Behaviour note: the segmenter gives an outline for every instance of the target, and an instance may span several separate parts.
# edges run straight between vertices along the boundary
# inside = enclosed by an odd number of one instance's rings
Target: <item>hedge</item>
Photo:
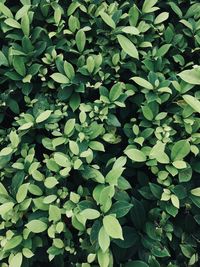
[[[68,266],[87,267],[174,267],[199,266],[200,238],[200,163],[199,159],[200,137],[200,56],[200,4],[198,0],[117,0],[74,0],[69,1],[53,0],[28,0],[12,1],[0,0],[0,184],[0,267],[39,267],[43,266],[62,267]]]

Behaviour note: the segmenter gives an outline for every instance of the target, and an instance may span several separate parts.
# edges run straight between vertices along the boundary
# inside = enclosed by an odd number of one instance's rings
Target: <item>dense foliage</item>
[[[116,266],[131,267],[171,267],[198,266],[200,246],[200,166],[199,162],[200,130],[200,89],[200,4],[198,0],[147,0],[143,1],[109,0],[77,0],[73,1],[49,0],[31,0],[11,1],[0,0],[0,143],[0,267],[76,266],[85,267],[93,266],[108,267]]]

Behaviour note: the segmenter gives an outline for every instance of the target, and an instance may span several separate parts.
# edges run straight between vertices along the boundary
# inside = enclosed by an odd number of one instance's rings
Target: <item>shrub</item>
[[[198,0],[147,0],[143,1],[85,0],[70,1],[48,0],[32,0],[10,1],[0,0],[0,83],[1,87],[0,106],[1,139],[0,160],[0,260],[2,267],[78,266],[87,267],[91,266],[110,267],[114,266],[135,267],[159,267],[198,266],[198,260],[200,233],[200,178],[199,152],[200,142],[200,101],[200,68],[199,50],[200,42],[200,5]]]

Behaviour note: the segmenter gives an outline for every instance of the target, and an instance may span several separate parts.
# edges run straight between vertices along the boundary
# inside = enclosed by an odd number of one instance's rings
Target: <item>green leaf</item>
[[[47,224],[39,220],[38,220],[34,219],[36,220],[31,220],[30,222],[26,224],[26,226],[31,232],[35,233],[39,233],[44,232],[47,228],[48,227]]]
[[[194,69],[182,71],[182,72],[177,75],[184,81],[190,84],[196,85],[200,85],[200,69],[198,68],[194,68]]]
[[[158,49],[158,50],[156,54],[157,57],[163,57],[168,51],[171,46],[171,44],[166,44],[162,46]]]
[[[102,11],[101,10],[100,15],[101,17],[104,22],[109,26],[114,29],[116,28],[115,22],[113,20],[109,15]]]
[[[17,56],[16,55],[13,59],[13,64],[14,68],[18,74],[19,74],[24,77],[26,74],[26,70],[23,57]]]
[[[69,82],[69,81],[68,77],[60,73],[53,73],[50,77],[55,81],[58,83],[63,84],[68,84]]]
[[[153,89],[153,85],[151,83],[144,79],[140,77],[132,77],[131,80],[132,80],[139,85],[144,88],[151,90]]]
[[[149,108],[151,107],[145,106],[142,107],[142,112],[144,116],[147,120],[152,121],[154,117],[154,115],[151,109]]]
[[[178,160],[182,160],[185,157],[190,153],[190,145],[188,141],[186,140],[180,140],[174,144],[171,151],[171,159],[174,161]]]
[[[193,189],[190,191],[192,195],[199,197],[200,197],[200,187]]]
[[[135,261],[131,261],[127,263],[126,263],[124,267],[148,267],[150,266],[146,263],[142,261],[137,260]]]
[[[107,252],[105,251],[109,248],[110,244],[110,238],[108,234],[106,232],[103,226],[102,226],[99,232],[98,237],[98,241],[99,245],[103,252]]]
[[[0,51],[0,66],[5,65],[3,66],[8,66],[9,64],[9,63],[6,57],[3,53],[4,52]]]
[[[124,217],[130,210],[133,206],[134,205],[125,201],[118,201],[114,203],[109,211],[110,214],[116,214],[116,217],[119,218]]]
[[[29,183],[24,183],[26,184],[22,184],[19,188],[16,195],[16,199],[18,203],[20,203],[25,200],[25,199],[27,195]]]
[[[183,95],[183,98],[187,104],[191,107],[192,107],[193,110],[199,113],[200,113],[200,101],[198,100],[194,97],[190,95]]]
[[[70,107],[72,108],[73,112],[79,107],[81,101],[80,96],[78,93],[74,93],[71,97],[69,103]]]
[[[9,267],[21,267],[23,259],[22,253],[20,252],[18,253],[12,258],[10,262]]]
[[[68,63],[70,62],[64,61],[64,69],[66,76],[70,79],[68,80],[72,80],[73,79],[75,75],[74,69],[72,65],[73,64]]]
[[[112,101],[114,101],[118,99],[122,93],[122,87],[123,89],[122,85],[123,87],[122,83],[115,83],[117,84],[113,85],[109,93],[109,99]]]
[[[103,225],[106,232],[110,237],[115,238],[123,239],[121,224],[120,226],[119,222],[114,216],[110,215],[106,215],[103,219]]]
[[[48,119],[50,116],[52,112],[52,110],[47,110],[38,115],[38,117],[36,119],[36,123],[40,123]]]
[[[126,53],[130,56],[134,58],[139,59],[138,51],[137,50],[135,46],[128,38],[124,36],[119,34],[118,36],[117,34],[117,38],[119,43],[121,47],[124,51]]]
[[[137,149],[129,149],[124,152],[131,160],[132,160],[136,162],[145,162],[146,160],[146,155],[141,151]]]
[[[86,40],[85,32],[81,29],[77,32],[77,33],[75,37],[77,47],[79,51],[79,52],[83,52],[84,48],[85,48]]]

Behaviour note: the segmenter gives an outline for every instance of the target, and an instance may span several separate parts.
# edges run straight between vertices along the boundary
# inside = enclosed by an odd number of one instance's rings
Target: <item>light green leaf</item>
[[[36,119],[36,123],[40,123],[48,119],[50,116],[52,112],[52,110],[47,110],[38,115],[38,117]]]
[[[64,127],[64,133],[67,135],[69,135],[73,130],[75,126],[75,119],[69,119],[66,123]]]
[[[190,70],[185,70],[178,74],[179,77],[186,82],[190,84],[196,85],[200,85],[200,69],[198,68],[194,68]]]
[[[11,210],[12,210],[12,209],[14,205],[14,203],[12,202],[5,202],[7,203],[2,203],[4,204],[0,205],[0,215],[4,216],[5,214]]]
[[[57,222],[57,221],[61,220],[61,212],[60,208],[54,205],[50,205],[49,210],[49,221]]]
[[[49,188],[50,189],[54,187],[55,187],[56,184],[58,184],[58,180],[54,177],[47,177],[44,182],[45,187]]]
[[[18,134],[17,135],[16,131],[11,131],[9,137],[13,148],[15,148],[19,145],[20,141]]]
[[[21,27],[24,34],[24,35],[29,36],[30,32],[30,23],[28,13],[24,14],[24,15],[21,20]]]
[[[102,226],[99,232],[98,237],[98,241],[99,245],[103,252],[107,252],[105,251],[109,248],[110,244],[110,238],[108,234],[106,232],[103,226]]]
[[[187,104],[193,108],[196,112],[200,113],[200,101],[194,97],[190,95],[183,95],[183,98]]]
[[[109,267],[110,257],[109,258],[109,253],[108,249],[105,253],[100,249],[99,251],[98,249],[97,255],[99,266],[100,267]]]
[[[111,185],[117,185],[118,183],[118,179],[121,175],[124,170],[124,168],[118,167],[114,168],[112,168],[108,173],[105,178],[107,183],[109,183]]]
[[[78,155],[79,153],[79,148],[78,144],[74,141],[70,140],[69,143],[69,147],[71,151],[74,155]]]
[[[141,151],[137,149],[129,149],[124,152],[131,160],[138,162],[145,162],[146,160],[146,155]]]
[[[155,18],[154,23],[155,24],[159,24],[163,22],[168,19],[169,15],[169,13],[167,12],[163,12],[161,13]]]
[[[21,244],[21,243],[23,239],[21,235],[16,236],[12,237],[9,241],[8,239],[3,249],[4,251],[9,250],[11,250]]]
[[[62,167],[69,167],[70,165],[70,163],[68,157],[63,153],[58,152],[54,153],[54,159],[57,164]]]
[[[21,27],[20,23],[15,20],[16,19],[11,18],[7,18],[4,22],[9,26],[13,28],[21,29]]]
[[[11,147],[7,147],[3,148],[0,152],[0,157],[5,156],[7,156],[11,154],[13,150]]]
[[[179,210],[180,206],[180,203],[178,197],[176,195],[172,194],[171,197],[171,201],[174,207],[178,208]]]
[[[0,13],[2,13],[7,17],[13,18],[13,15],[10,9],[2,3],[0,3]]]
[[[126,53],[130,56],[137,59],[139,58],[138,52],[134,44],[126,37],[120,34],[116,36],[118,37],[117,38],[119,43],[121,47],[124,51]]]
[[[192,195],[199,197],[200,197],[200,187],[193,189],[190,191]]]
[[[24,183],[26,184],[22,184],[19,188],[16,195],[16,199],[18,203],[20,203],[26,198],[28,190],[29,183]]]
[[[24,257],[28,258],[32,258],[34,255],[34,254],[31,250],[27,248],[23,248],[22,251],[22,252],[24,256]]]
[[[28,122],[22,125],[17,129],[21,130],[26,130],[32,127],[33,126],[33,122]]]
[[[120,225],[118,220],[113,216],[111,215],[106,215],[103,219],[103,225],[106,232],[110,237],[118,239],[118,238],[123,240],[122,230],[121,225]]]
[[[165,148],[165,144],[161,142],[158,142],[151,150],[149,155],[150,159],[156,159],[159,163],[166,164],[170,162],[168,155],[164,152]]]
[[[85,47],[86,39],[85,33],[81,28],[77,33],[75,37],[77,47],[79,51],[79,52],[83,52],[83,51]]]
[[[159,1],[157,0],[145,0],[143,5],[142,8],[142,12],[145,13],[149,13],[154,11],[156,9],[153,9],[154,5]]]
[[[81,216],[85,217],[85,219],[89,220],[93,220],[98,218],[100,216],[100,212],[94,209],[88,208],[86,209],[84,209],[81,213],[80,212]]]
[[[144,79],[140,77],[132,77],[131,80],[132,80],[139,85],[144,88],[151,90],[153,89],[153,85],[151,83]]]
[[[163,57],[168,51],[171,46],[171,44],[165,44],[159,48],[156,54],[157,57]]]
[[[177,160],[172,163],[175,168],[179,169],[183,169],[187,167],[187,165],[185,161],[179,160]]]
[[[63,84],[68,84],[69,83],[69,79],[67,78],[68,77],[60,73],[53,73],[50,77],[55,81],[58,83]]]
[[[104,145],[101,143],[97,141],[90,141],[89,146],[92,150],[99,151],[103,151],[104,153],[105,150]]]
[[[35,233],[39,233],[44,232],[47,228],[48,227],[47,224],[42,221],[38,220],[34,219],[36,220],[31,220],[30,222],[26,224],[26,226],[31,232]]]
[[[102,11],[101,10],[100,15],[101,17],[106,24],[112,28],[115,29],[116,27],[115,23],[111,17],[112,16],[110,16],[104,12]]]
[[[10,262],[9,267],[21,267],[23,259],[22,253],[20,252],[18,253],[12,258]]]
[[[122,32],[129,34],[135,35],[139,35],[140,32],[139,31],[136,27],[132,26],[127,26],[122,28]]]

